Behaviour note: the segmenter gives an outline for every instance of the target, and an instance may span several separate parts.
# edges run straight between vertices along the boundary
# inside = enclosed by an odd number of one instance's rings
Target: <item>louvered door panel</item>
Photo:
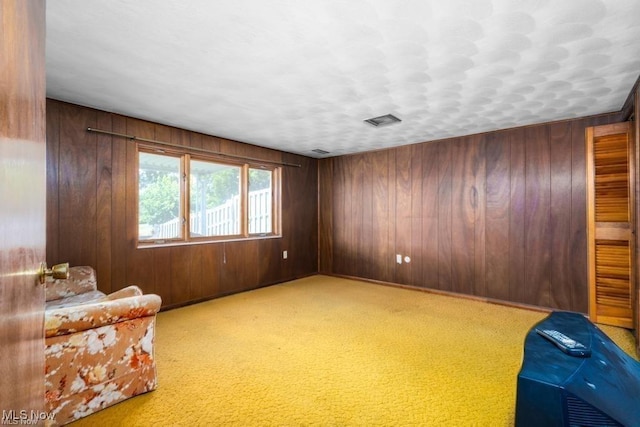
[[[633,306],[633,297],[635,288],[633,259],[635,250],[633,236],[633,176],[631,142],[631,129],[628,123],[587,128],[588,245],[589,249],[589,290],[590,294],[589,315],[594,322],[632,328],[634,311]]]
[[[629,222],[629,160],[626,134],[616,134],[597,138],[594,142],[595,182],[595,222]]]
[[[595,240],[595,248],[596,286],[595,285],[596,308],[598,317],[632,318],[631,297],[631,269],[630,246],[628,241],[618,240]]]

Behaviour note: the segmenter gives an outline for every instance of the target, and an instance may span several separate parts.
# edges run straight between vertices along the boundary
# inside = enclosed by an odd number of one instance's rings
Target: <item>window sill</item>
[[[148,249],[169,247],[186,246],[199,245],[214,244],[234,242],[252,241],[259,240],[278,239],[282,238],[282,234],[272,235],[259,236],[259,235],[247,237],[225,238],[213,240],[203,240],[181,241],[167,241],[162,243],[150,242],[138,242],[136,249]]]

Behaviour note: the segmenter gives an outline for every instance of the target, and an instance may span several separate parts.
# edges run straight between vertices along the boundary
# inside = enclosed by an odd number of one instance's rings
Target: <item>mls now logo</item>
[[[37,411],[33,410],[29,411],[25,410],[2,410],[2,418],[0,422],[3,425],[36,425],[41,421],[48,420],[53,421],[55,418],[55,414],[42,411]]]

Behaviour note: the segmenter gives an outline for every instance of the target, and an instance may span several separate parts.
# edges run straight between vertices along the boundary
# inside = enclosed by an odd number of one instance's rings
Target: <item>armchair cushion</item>
[[[54,279],[51,277],[47,277],[45,283],[45,289],[46,301],[56,300],[95,291],[97,290],[97,285],[95,271],[91,266],[74,266],[69,269],[69,275],[68,279]]]

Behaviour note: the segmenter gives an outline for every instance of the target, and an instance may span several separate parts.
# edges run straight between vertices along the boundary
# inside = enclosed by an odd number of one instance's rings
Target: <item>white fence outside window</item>
[[[240,233],[239,221],[241,216],[239,212],[239,195],[233,197],[220,206],[204,211],[202,215],[192,215],[190,219],[190,229],[192,235],[213,236],[236,235]],[[271,188],[260,190],[248,193],[249,213],[249,234],[271,233],[271,221],[272,205]],[[154,227],[152,239],[166,239],[179,237],[181,229],[181,218],[176,218],[167,222]]]

